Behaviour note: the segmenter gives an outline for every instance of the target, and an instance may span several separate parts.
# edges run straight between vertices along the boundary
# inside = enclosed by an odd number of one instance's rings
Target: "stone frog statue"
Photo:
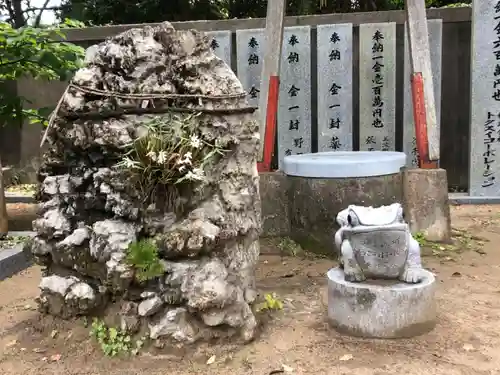
[[[408,224],[404,221],[402,205],[397,202],[388,206],[382,206],[377,208],[352,205],[340,212],[336,219],[340,228],[335,234],[335,243],[341,265],[344,270],[346,281],[361,282],[368,278],[377,279],[398,279],[407,283],[417,283],[423,280],[419,243],[411,236]]]

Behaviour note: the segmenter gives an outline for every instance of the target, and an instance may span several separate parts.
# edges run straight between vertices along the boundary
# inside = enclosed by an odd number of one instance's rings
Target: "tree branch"
[[[16,28],[20,28],[26,25],[26,20],[23,14],[22,5],[21,0],[12,0],[13,15],[14,27]]]
[[[42,12],[46,10],[59,10],[63,7],[61,6],[47,6],[43,7],[33,7],[27,8],[22,12],[24,13],[37,11],[41,11]],[[49,2],[46,0],[46,4],[47,3]]]
[[[9,14],[9,16],[8,20],[14,20],[14,11],[12,5],[12,1],[10,0],[6,0],[6,4],[5,6]]]
[[[37,27],[40,25],[42,14],[46,9],[47,11],[48,4],[50,0],[45,0],[44,4],[43,5],[39,11],[39,12],[37,16],[33,25],[36,27]]]
[[[8,13],[8,18],[5,19],[5,21],[11,24],[16,28],[26,25],[26,21],[24,15],[30,13],[37,13],[36,17],[33,24],[34,27],[39,27],[41,22],[41,18],[44,11],[57,11],[62,9],[62,5],[58,6],[48,6],[49,0],[45,0],[44,4],[40,7],[33,7],[28,3],[26,9],[19,8],[20,0],[5,0],[5,8]],[[21,19],[23,23],[21,26]]]

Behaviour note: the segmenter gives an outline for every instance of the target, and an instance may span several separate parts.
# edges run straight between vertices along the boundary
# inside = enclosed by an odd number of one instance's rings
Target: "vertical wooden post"
[[[0,158],[0,239],[7,235],[8,233],[8,220],[6,206],[5,194],[3,174],[3,170],[1,160]]]
[[[266,171],[270,171],[272,158],[275,144],[277,116],[279,93],[279,76],[283,35],[284,19],[286,12],[286,0],[274,0],[268,2],[266,20],[265,41],[265,49],[261,80],[261,93],[259,105],[260,115],[260,128],[261,142],[258,168],[260,172]]]
[[[407,0],[405,3],[407,18],[407,25],[410,59],[412,75],[412,90],[417,146],[420,158],[419,163],[421,168],[437,168],[440,154],[439,131],[436,112],[430,54],[427,22],[425,4],[425,0]]]

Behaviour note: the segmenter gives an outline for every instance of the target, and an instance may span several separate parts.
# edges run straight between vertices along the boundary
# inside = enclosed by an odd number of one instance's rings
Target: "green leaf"
[[[43,117],[44,118],[48,118],[53,111],[54,109],[54,107],[50,106],[52,107],[43,107],[38,109],[38,115]]]
[[[43,51],[39,56],[38,63],[57,72],[61,69],[61,62],[60,57],[64,57],[62,56],[57,56],[51,51]]]
[[[117,340],[116,339],[118,335],[118,332],[116,328],[109,328],[109,337],[111,341]]]
[[[50,80],[67,80],[82,64],[84,53],[83,48],[70,43],[59,41],[65,35],[61,30],[60,26],[48,28],[35,28],[28,26],[17,29],[5,22],[0,22],[0,63],[0,123],[11,122],[13,118],[32,123],[38,122],[45,124],[50,111],[39,110],[41,111],[23,109],[22,105],[25,100],[14,96],[3,83],[9,80],[16,80],[24,76]],[[80,22],[68,20],[62,27],[79,27],[83,26]]]

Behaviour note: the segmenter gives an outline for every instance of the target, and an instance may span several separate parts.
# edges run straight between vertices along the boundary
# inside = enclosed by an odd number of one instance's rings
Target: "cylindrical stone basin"
[[[369,206],[380,206],[398,202],[402,202],[402,176],[401,169],[406,165],[406,156],[403,152],[374,151],[370,152],[356,151],[344,152],[339,151],[285,156],[283,170],[289,180],[288,187],[289,210],[291,225],[291,237],[306,249],[313,252],[332,256],[335,255],[333,237],[335,232],[338,228],[336,221],[336,215],[350,204]]]
[[[346,281],[344,271],[338,267],[328,271],[328,316],[330,324],[340,333],[358,337],[373,338],[409,338],[429,332],[435,327],[436,321],[435,286],[435,276],[430,272],[422,269],[424,280],[416,284],[408,284],[397,281],[382,280],[357,283]]]

